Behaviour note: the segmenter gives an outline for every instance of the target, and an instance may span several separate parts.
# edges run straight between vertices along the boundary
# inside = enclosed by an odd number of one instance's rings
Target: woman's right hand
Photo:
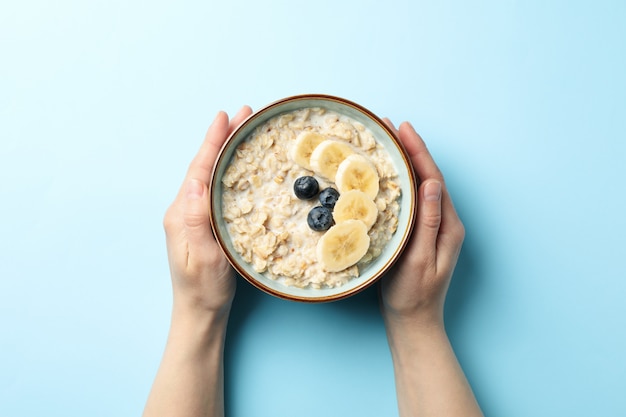
[[[203,143],[198,153],[191,162],[184,181],[174,201],[168,209],[164,218],[168,258],[170,266],[175,307],[182,307],[204,313],[225,313],[229,311],[234,296],[236,283],[233,271],[218,245],[213,234],[209,219],[209,208],[208,189],[212,172],[219,150],[228,136],[253,111],[245,105],[230,122],[225,112],[219,112],[207,132]]]

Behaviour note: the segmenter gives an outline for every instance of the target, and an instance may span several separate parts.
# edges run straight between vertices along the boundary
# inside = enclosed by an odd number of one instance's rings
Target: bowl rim
[[[297,302],[318,303],[336,301],[347,298],[366,289],[376,283],[383,275],[389,271],[404,251],[412,234],[416,221],[416,215],[418,181],[407,151],[396,133],[377,115],[363,106],[350,100],[341,97],[325,94],[300,94],[288,96],[270,103],[253,112],[230,133],[219,150],[212,170],[208,196],[210,208],[209,212],[210,224],[219,247],[235,271],[251,284],[261,291],[279,298]],[[386,132],[397,147],[407,169],[409,184],[413,187],[413,192],[409,193],[410,197],[409,207],[412,214],[408,215],[408,223],[400,243],[391,256],[380,269],[373,273],[371,277],[359,285],[330,295],[308,297],[285,293],[265,285],[252,276],[248,272],[234,257],[229,251],[219,230],[214,208],[214,186],[216,172],[231,141],[248,125],[270,110],[287,103],[312,100],[327,101],[335,102],[352,108],[364,114]]]

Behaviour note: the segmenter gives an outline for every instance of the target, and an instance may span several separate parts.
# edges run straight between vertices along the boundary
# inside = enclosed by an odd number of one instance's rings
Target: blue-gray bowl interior
[[[379,278],[381,270],[388,268],[391,261],[397,257],[411,231],[413,213],[415,209],[415,187],[412,169],[405,155],[388,132],[383,127],[380,120],[375,120],[355,106],[351,106],[348,102],[326,98],[296,98],[268,106],[247,119],[233,135],[219,157],[214,175],[215,180],[221,178],[229,164],[237,145],[248,138],[258,126],[262,125],[272,118],[281,114],[304,108],[321,108],[345,115],[362,124],[372,132],[376,140],[387,150],[398,173],[398,178],[402,193],[400,200],[400,207],[397,231],[393,235],[380,256],[363,268],[360,272],[360,276],[337,288],[310,289],[287,286],[256,271],[234,250],[222,213],[222,181],[213,181],[212,204],[213,215],[217,228],[216,232],[221,238],[222,244],[241,269],[245,270],[249,277],[257,281],[261,286],[279,295],[283,294],[290,298],[309,300],[332,298],[341,298],[342,294],[357,292],[360,287],[366,288],[372,278]]]

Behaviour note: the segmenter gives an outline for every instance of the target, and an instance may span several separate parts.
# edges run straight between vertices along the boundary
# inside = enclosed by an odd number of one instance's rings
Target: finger
[[[442,267],[448,267],[456,265],[456,261],[459,255],[465,235],[465,229],[455,209],[450,196],[444,187],[442,198],[442,219],[439,233],[437,254],[438,252],[438,264]]]
[[[439,169],[434,161],[423,140],[409,122],[405,122],[400,125],[399,132],[400,139],[405,147],[418,176],[421,182],[431,178],[436,179],[443,182],[443,177]]]
[[[247,118],[252,114],[252,110],[249,106],[245,105],[244,105],[232,119],[231,119],[229,127],[228,135],[229,135]]]
[[[384,119],[383,117],[383,121],[387,126],[390,129],[397,135],[399,135],[399,133],[397,129],[393,123],[390,119],[385,117]]]
[[[442,194],[441,198],[442,214],[442,222],[441,229],[447,232],[456,229],[460,222],[457,214],[444,182],[443,176],[427,148],[421,136],[417,133],[409,122],[405,122],[400,125],[399,136],[405,147],[414,168],[420,181],[424,182],[429,179],[434,179],[442,183]]]
[[[209,219],[208,196],[208,190],[206,185],[201,179],[190,178],[185,185],[185,196],[183,214],[184,225],[188,246],[188,265],[191,260],[201,259],[203,253],[207,253],[211,249],[206,246],[211,244],[214,239],[212,234]]]
[[[442,196],[442,183],[437,180],[426,180],[419,188],[417,219],[415,241],[416,249],[416,253],[423,257],[424,267],[435,267],[437,258],[437,244],[442,218],[442,208],[441,204]]]
[[[218,153],[227,136],[229,127],[228,115],[224,112],[220,111],[207,131],[203,144],[191,163],[187,173],[186,180],[194,178],[202,181],[205,185],[209,183],[214,163]]]

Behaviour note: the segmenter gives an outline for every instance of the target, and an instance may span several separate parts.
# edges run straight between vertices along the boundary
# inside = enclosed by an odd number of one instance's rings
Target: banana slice
[[[343,161],[350,155],[354,154],[354,152],[348,144],[333,140],[324,140],[314,149],[310,157],[310,165],[316,173],[332,181],[334,181],[339,164]]]
[[[313,170],[310,164],[310,158],[313,151],[318,145],[326,139],[326,137],[317,133],[309,131],[302,131],[297,137],[291,149],[291,157],[297,164],[308,170]]]
[[[326,271],[331,272],[337,272],[356,264],[366,253],[369,247],[370,241],[365,224],[359,220],[347,220],[331,227],[319,240],[316,248],[317,258],[324,266]]]
[[[340,195],[333,209],[333,217],[336,223],[340,223],[352,219],[362,221],[366,226],[368,230],[373,226],[376,221],[378,214],[377,204],[366,194],[362,191],[354,189],[341,194]]]
[[[340,163],[337,169],[335,179],[335,183],[340,194],[356,189],[361,191],[368,195],[373,201],[378,193],[379,189],[379,177],[376,169],[372,163],[364,156],[358,154],[354,154],[347,157],[344,161]]]

